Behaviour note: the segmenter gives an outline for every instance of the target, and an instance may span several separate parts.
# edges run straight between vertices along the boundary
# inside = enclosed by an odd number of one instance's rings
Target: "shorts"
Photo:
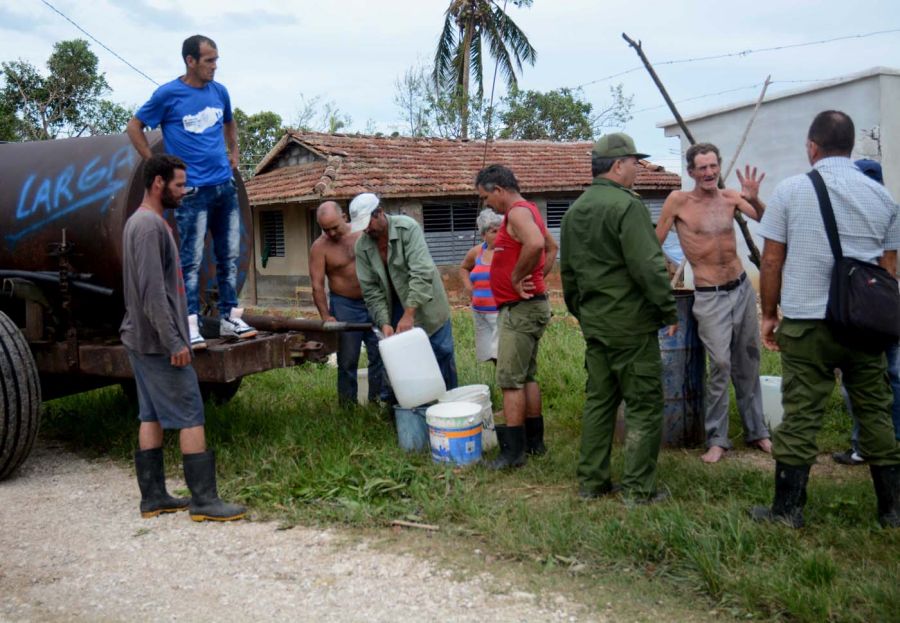
[[[551,317],[550,303],[545,299],[538,300],[525,300],[502,306],[498,317],[499,334],[498,354],[496,378],[498,386],[503,389],[522,389],[525,384],[536,380],[538,344]]]
[[[475,327],[475,338],[476,360],[481,362],[493,360],[497,360],[498,344],[498,312],[482,312],[473,310],[474,323]]]
[[[134,374],[138,396],[139,408],[138,419],[142,422],[157,422],[166,430],[177,430],[201,426],[205,423],[204,408],[196,373],[190,364],[180,368],[171,365],[169,356],[157,354],[142,354],[127,350]]]

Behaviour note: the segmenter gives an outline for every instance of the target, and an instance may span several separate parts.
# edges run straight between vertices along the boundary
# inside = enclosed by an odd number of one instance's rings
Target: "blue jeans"
[[[241,219],[235,183],[231,180],[218,185],[198,187],[191,189],[175,212],[180,244],[179,251],[186,291],[188,314],[199,314],[200,285],[199,280],[200,267],[204,259],[205,241],[207,228],[211,231],[216,265],[216,275],[218,287],[218,306],[220,317],[227,317],[232,309],[238,305],[236,288],[240,242]]]
[[[373,331],[346,331],[340,333],[337,356],[338,368],[338,395],[341,402],[357,403],[357,369],[363,341],[365,341],[368,359],[368,398],[371,403],[381,395],[383,367],[378,346],[378,340]],[[362,299],[354,299],[331,293],[329,311],[338,321],[358,323],[373,322]]]
[[[455,359],[451,320],[449,320],[428,339],[430,343],[438,364],[447,389],[448,390],[458,388],[458,380]],[[399,302],[395,301],[392,312],[392,326],[396,326],[405,311]]]
[[[892,408],[892,422],[896,440],[900,441],[900,344],[896,344],[886,349],[888,375],[894,398]],[[854,451],[859,452],[859,435],[860,429],[858,420],[853,414],[852,406],[845,388],[841,384],[841,390],[847,410],[851,417],[853,423],[851,435],[851,446]]]

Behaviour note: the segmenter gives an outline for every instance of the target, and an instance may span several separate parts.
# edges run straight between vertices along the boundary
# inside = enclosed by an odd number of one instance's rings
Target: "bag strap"
[[[842,259],[843,255],[832,206],[823,178],[817,170],[814,169],[806,174],[812,181],[818,200],[820,210],[833,256],[837,260]]]

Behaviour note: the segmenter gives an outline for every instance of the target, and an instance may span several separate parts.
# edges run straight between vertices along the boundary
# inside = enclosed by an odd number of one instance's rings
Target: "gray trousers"
[[[728,436],[729,379],[733,382],[738,410],[743,424],[745,441],[750,442],[770,437],[763,418],[761,387],[759,375],[760,363],[760,340],[755,293],[748,278],[736,288],[729,291],[695,292],[693,313],[698,323],[700,338],[708,352],[709,364],[705,426],[707,447],[717,446],[728,449],[732,447]]]

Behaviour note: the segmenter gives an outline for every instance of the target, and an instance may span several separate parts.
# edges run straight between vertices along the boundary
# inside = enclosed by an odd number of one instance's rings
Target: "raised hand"
[[[765,173],[760,172],[758,176],[757,168],[746,165],[743,176],[739,168],[735,170],[736,175],[741,185],[741,196],[745,199],[749,201],[758,199],[759,191],[760,186],[765,177]]]

